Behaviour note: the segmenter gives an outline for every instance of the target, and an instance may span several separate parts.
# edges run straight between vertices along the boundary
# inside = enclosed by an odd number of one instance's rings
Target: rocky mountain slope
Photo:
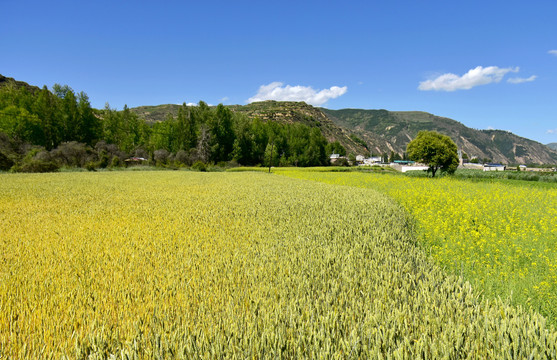
[[[469,128],[457,121],[423,112],[393,112],[385,110],[371,110],[349,109],[336,110],[320,109],[336,124],[352,130],[369,143],[371,147],[378,150],[386,148],[400,153],[404,151],[409,141],[415,137],[420,130],[434,130],[449,136],[453,139],[459,148],[470,157],[476,157],[480,159],[486,159],[507,164],[552,164],[557,163],[557,152],[542,144],[516,135],[507,131],[495,130],[478,130]]]
[[[285,123],[291,123],[298,122],[306,125],[310,127],[318,127],[329,142],[338,141],[346,148],[347,153],[362,154],[367,152],[366,144],[362,142],[358,142],[353,131],[336,124],[320,109],[307,104],[303,102],[292,102],[265,101],[261,102],[256,102],[246,105],[234,105],[230,107],[233,111],[244,114],[251,118],[257,117],[264,121],[275,121]]]

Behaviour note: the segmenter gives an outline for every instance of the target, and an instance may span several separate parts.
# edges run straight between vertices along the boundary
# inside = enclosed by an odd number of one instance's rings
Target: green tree
[[[269,171],[270,171],[270,167],[279,165],[279,156],[277,151],[277,147],[275,145],[274,140],[270,140],[268,144],[267,145],[265,152],[265,161],[264,166],[269,167]]]
[[[333,142],[328,144],[326,148],[327,154],[338,154],[341,156],[345,156],[346,154],[346,149],[341,145],[339,141],[335,141]]]
[[[429,167],[428,172],[432,173],[433,178],[438,170],[451,174],[455,172],[458,166],[459,162],[457,151],[457,147],[450,137],[446,136],[434,131],[420,131],[414,140],[409,143],[407,147],[408,157],[412,160],[425,164]]]
[[[393,151],[391,151],[389,159],[390,164],[391,163],[398,160],[402,160],[402,159],[398,153]]]
[[[253,133],[250,132],[251,122],[247,117],[242,116],[237,119],[235,123],[235,130],[236,138],[233,145],[233,159],[237,161],[239,164],[246,165],[253,164],[255,161],[253,157],[254,145],[254,139]]]
[[[230,109],[220,104],[217,107],[216,112],[208,123],[211,134],[211,150],[212,158],[217,162],[230,160],[233,149],[235,137],[233,129],[233,115]]]
[[[176,122],[170,112],[166,117],[165,121],[158,122],[152,125],[151,130],[151,134],[149,140],[149,148],[152,152],[159,149],[165,149],[170,151],[174,148],[173,144],[177,143],[175,132],[176,127],[175,124]]]
[[[106,103],[103,113],[103,138],[107,143],[112,144],[120,144],[123,138],[122,123],[120,114],[115,110],[110,108],[110,104]]]
[[[76,96],[72,88],[67,85],[62,86],[56,83],[53,87],[53,92],[59,99],[59,111],[61,140],[67,142],[79,139],[79,131],[81,130],[79,124],[79,114],[77,104]]]
[[[263,163],[264,159],[264,155],[268,141],[268,136],[266,124],[260,118],[255,118],[252,122],[250,129],[253,137],[253,141],[252,158],[256,164],[259,163],[259,164]]]
[[[24,142],[28,142],[32,144],[40,144],[44,137],[41,122],[37,115],[31,114],[24,108],[14,106],[14,104],[0,110],[0,133],[4,133],[13,139]]]
[[[77,140],[85,143],[91,145],[99,139],[101,135],[102,129],[101,124],[99,120],[95,115],[92,108],[88,97],[86,93],[80,92],[77,97],[77,104],[79,116],[78,127],[79,132]]]
[[[123,128],[124,137],[119,145],[125,152],[130,152],[138,147],[142,142],[143,129],[142,124],[142,120],[125,105],[121,115],[121,124]]]
[[[326,152],[325,148],[327,144],[327,141],[324,137],[321,132],[318,128],[311,128],[309,136],[309,141],[307,150],[305,154],[308,161],[307,166],[315,166],[326,165],[329,161],[329,156]]]
[[[34,104],[34,111],[38,116],[41,122],[43,137],[38,144],[43,146],[48,150],[55,148],[60,142],[61,127],[60,123],[57,97],[55,96],[44,86],[39,93]]]
[[[178,113],[175,124],[176,128],[175,132],[177,140],[175,147],[172,151],[176,152],[180,150],[188,150],[196,146],[197,142],[197,128],[195,119],[195,115],[187,105],[184,102],[181,107],[178,109]]]

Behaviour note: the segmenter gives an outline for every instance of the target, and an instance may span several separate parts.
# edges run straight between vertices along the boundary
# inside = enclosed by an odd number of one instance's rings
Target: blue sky
[[[55,1],[0,0],[0,74],[36,85],[67,84],[75,90],[87,93],[94,107],[101,108],[108,102],[112,108],[204,101],[210,104],[242,104],[267,98],[298,100],[333,109],[352,108],[424,111],[451,118],[477,129],[493,128],[507,130],[542,143],[557,142],[557,1],[475,1],[302,1],[267,2],[263,1]]]

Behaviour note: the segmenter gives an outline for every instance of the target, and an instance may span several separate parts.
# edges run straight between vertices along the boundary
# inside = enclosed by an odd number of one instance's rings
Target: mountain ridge
[[[343,109],[335,110],[318,107],[299,102],[266,100],[243,105],[226,105],[231,109],[252,118],[257,117],[264,121],[275,121],[285,123],[299,122],[312,127],[319,127],[328,141],[338,141],[346,148],[348,153],[363,154],[367,152],[376,155],[394,152],[402,155],[406,150],[406,145],[422,130],[434,130],[451,137],[460,149],[471,158],[476,157],[481,161],[486,160],[508,164],[557,164],[557,151],[540,143],[503,130],[479,130],[468,127],[456,120],[421,111],[391,111],[383,109],[374,110],[360,109]],[[167,104],[155,106],[143,106],[129,109],[150,122],[163,121],[167,114],[176,115],[179,105]]]
[[[503,130],[479,130],[470,128],[459,122],[449,118],[437,116],[427,112],[349,109],[334,110],[322,109],[333,121],[342,126],[352,129],[369,143],[376,144],[380,148],[388,148],[393,151],[405,151],[406,145],[422,130],[434,130],[449,136],[453,139],[459,148],[470,157],[476,157],[481,160],[485,159],[508,164],[526,164],[530,163],[543,164],[551,164],[557,162],[557,152],[540,143]]]

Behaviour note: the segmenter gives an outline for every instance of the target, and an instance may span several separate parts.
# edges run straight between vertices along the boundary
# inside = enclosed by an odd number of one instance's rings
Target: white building
[[[363,162],[364,165],[370,165],[379,164],[382,162],[382,158],[380,157],[369,157],[364,159]]]
[[[506,167],[506,166],[499,164],[484,164],[483,169],[483,171],[505,171]]]

